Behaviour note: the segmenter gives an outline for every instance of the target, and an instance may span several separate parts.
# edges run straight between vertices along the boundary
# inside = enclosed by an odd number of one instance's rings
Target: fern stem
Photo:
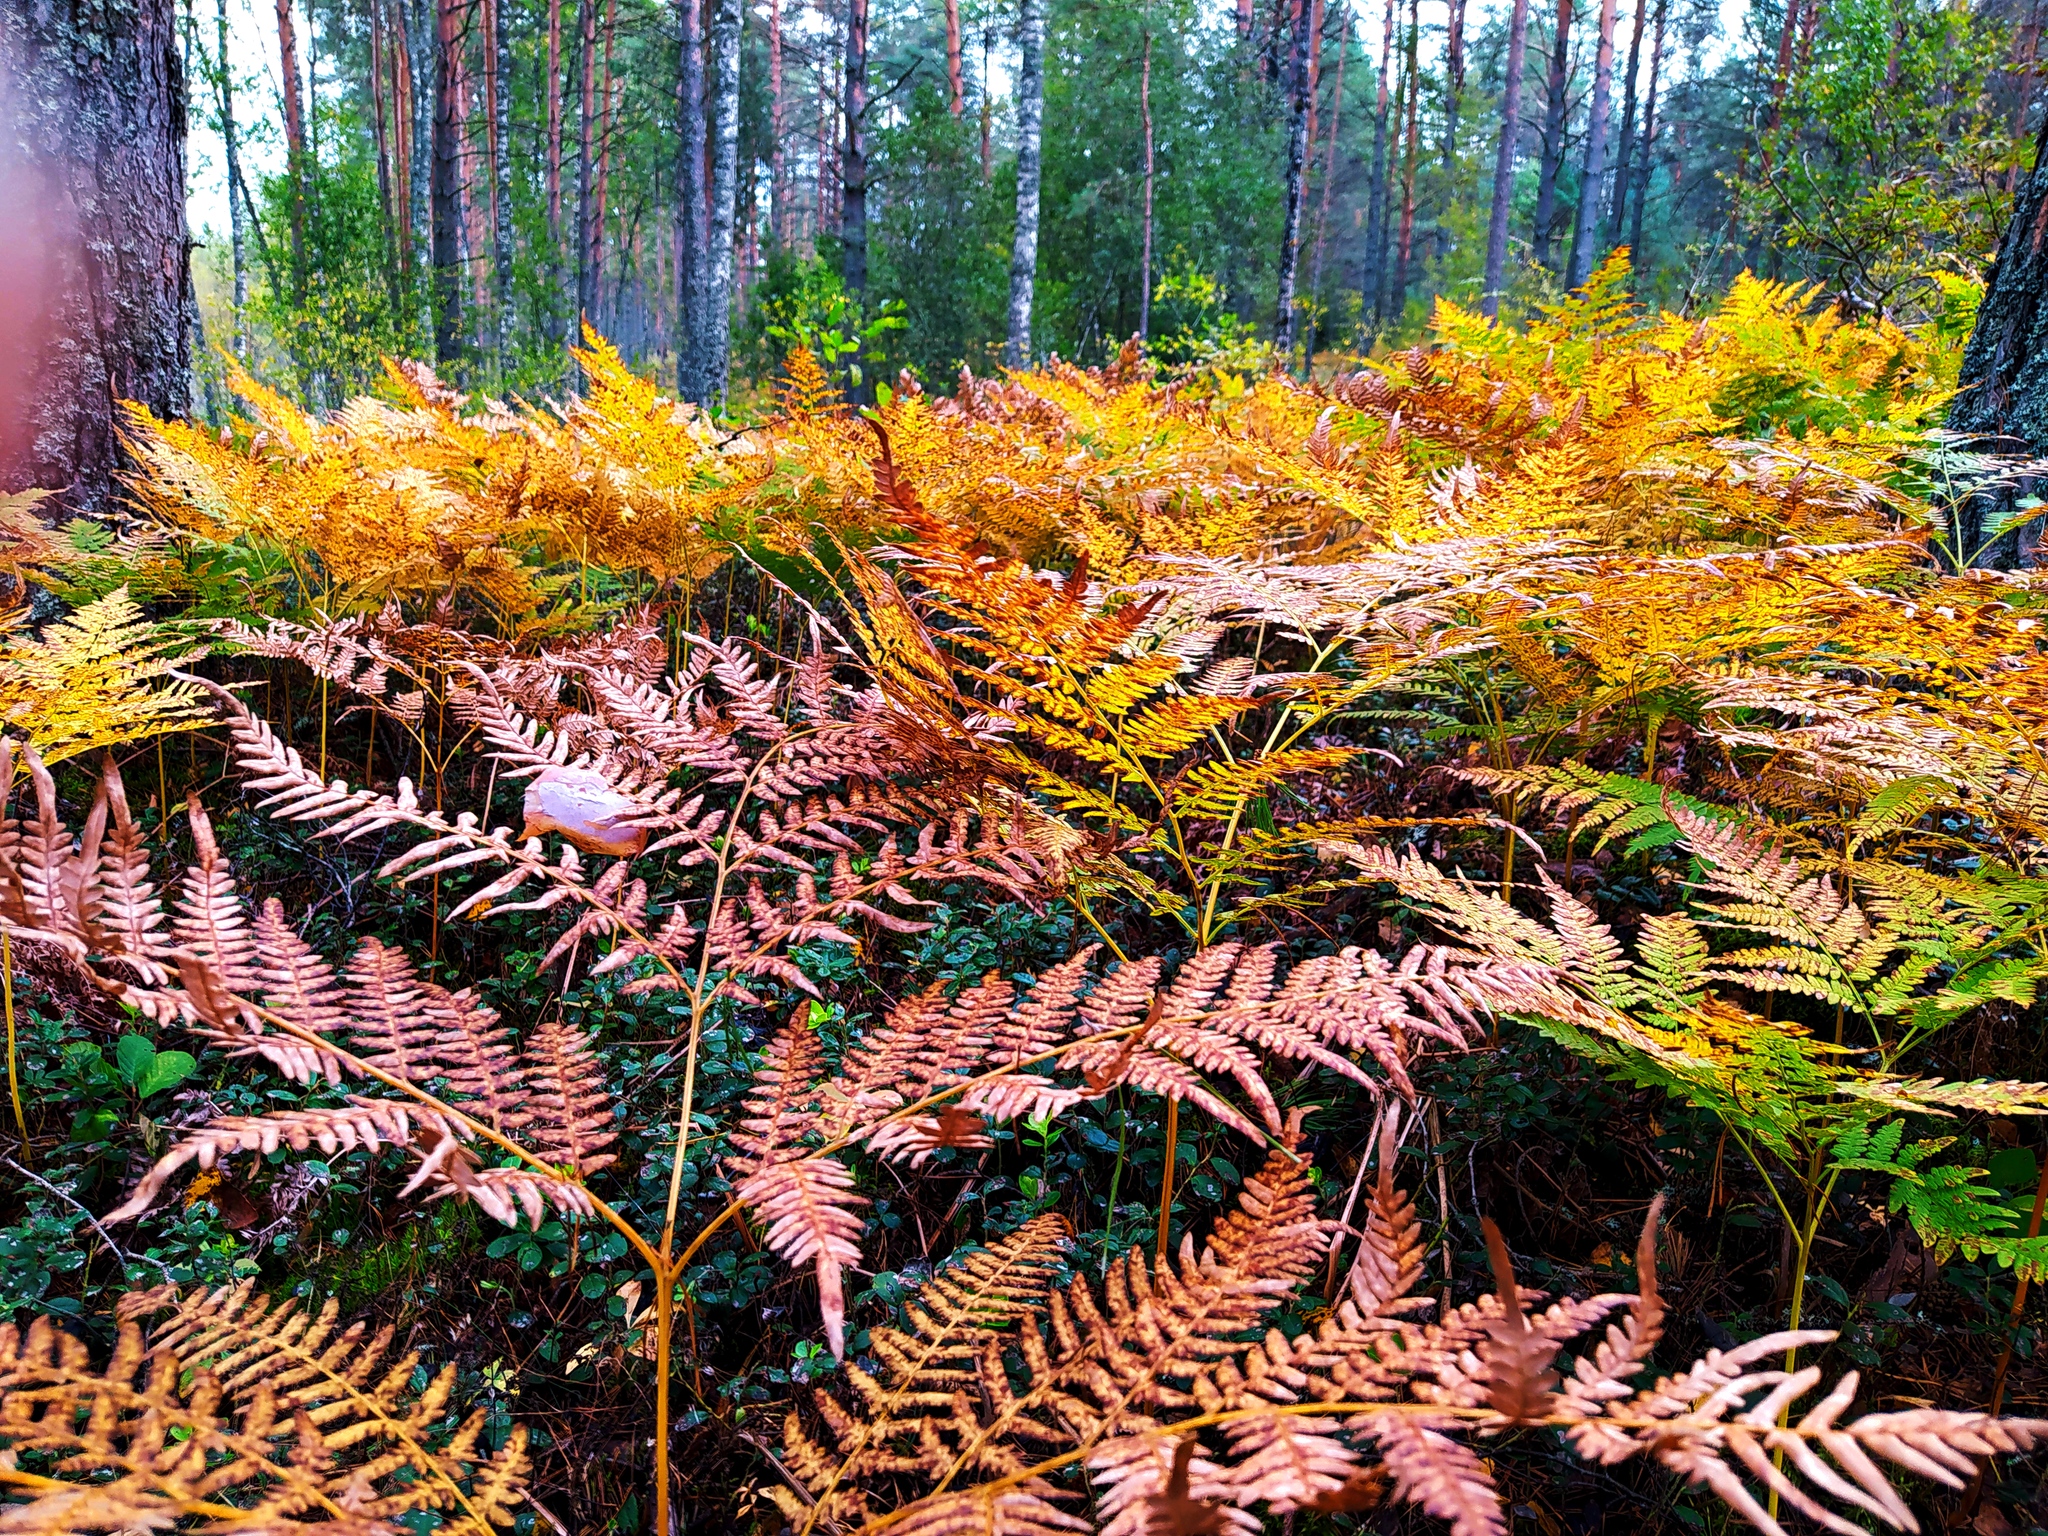
[[[16,1045],[16,1017],[13,986],[11,946],[7,930],[0,926],[0,995],[4,995],[4,1005],[8,1082],[13,1111],[22,1147],[23,1163],[29,1167],[33,1167],[33,1154],[21,1096]]]
[[[1168,1097],[1165,1130],[1165,1157],[1162,1175],[1162,1184],[1157,1233],[1157,1253],[1159,1262],[1163,1265],[1168,1261],[1169,1228],[1178,1143],[1178,1098]]]

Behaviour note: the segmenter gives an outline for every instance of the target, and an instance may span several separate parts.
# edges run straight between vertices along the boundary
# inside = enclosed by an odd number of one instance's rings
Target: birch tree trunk
[[[1548,268],[1552,262],[1552,228],[1556,214],[1557,190],[1565,146],[1565,125],[1568,106],[1570,34],[1574,16],[1574,0],[1558,0],[1554,41],[1550,51],[1537,204],[1534,215],[1533,242],[1535,261]]]
[[[116,400],[137,399],[163,415],[183,415],[189,400],[191,351],[185,307],[189,268],[184,179],[186,88],[179,60],[173,0],[50,6],[31,0],[0,0],[0,205],[9,213],[0,249],[0,493],[36,488],[66,491],[59,505],[74,515],[98,514],[112,499],[121,458]]]
[[[1281,358],[1291,360],[1294,338],[1294,311],[1308,136],[1310,34],[1313,29],[1314,10],[1310,0],[1294,0],[1294,32],[1288,75],[1291,117],[1284,185],[1284,213],[1278,275],[1274,344]]]
[[[1632,34],[1624,85],[1624,111],[1618,139],[1613,189],[1605,244],[1610,249],[1619,244],[1627,208],[1638,100],[1637,89],[1641,46],[1645,27],[1645,0],[1633,0]]]
[[[463,320],[461,298],[462,256],[462,206],[459,159],[460,57],[464,0],[437,0],[436,97],[433,127],[431,196],[433,215],[432,259],[434,280],[436,361],[443,366],[460,362],[463,354]]]
[[[1016,213],[1010,273],[1010,290],[1004,360],[1011,367],[1023,367],[1032,357],[1032,315],[1040,215],[1041,167],[1041,135],[1043,104],[1044,0],[1019,0],[1018,31],[1021,61],[1017,81],[1018,152]]]
[[[684,399],[700,405],[709,404],[704,331],[708,304],[708,235],[705,185],[706,139],[702,0],[678,0],[681,25],[679,84],[680,116],[677,221],[679,312],[682,318],[678,343],[678,392]]]
[[[1599,212],[1606,168],[1606,154],[1617,0],[1602,0],[1593,88],[1588,110],[1587,143],[1576,219],[1566,278],[1567,288],[1576,289],[1584,283],[1594,265],[1598,235]]]
[[[1528,0],[1515,0],[1509,28],[1499,136],[1493,180],[1481,307],[1488,319],[1497,318],[1504,283],[1508,225],[1513,193],[1515,156],[1520,129],[1520,99],[1525,60]]]
[[[848,0],[843,114],[845,119],[840,178],[841,204],[842,275],[847,293],[858,296],[864,293],[867,280],[867,228],[866,213],[867,169],[865,129],[868,56],[868,0]]]
[[[710,42],[717,73],[713,95],[712,202],[709,219],[708,307],[706,317],[706,382],[709,402],[722,403],[727,389],[734,268],[740,93],[740,56],[742,17],[740,0],[715,0]]]
[[[292,263],[293,299],[303,302],[306,282],[305,226],[306,222],[306,133],[299,59],[291,0],[276,0],[275,10],[279,40],[283,116],[287,150],[287,171],[291,192],[290,236]]]
[[[773,241],[778,246],[787,245],[791,236],[787,204],[786,167],[784,148],[784,86],[781,0],[769,0],[768,33],[770,136],[770,228]]]

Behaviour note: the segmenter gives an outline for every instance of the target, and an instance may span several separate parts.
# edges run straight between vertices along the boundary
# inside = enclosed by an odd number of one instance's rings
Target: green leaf
[[[196,1068],[196,1060],[191,1054],[181,1051],[174,1050],[158,1053],[136,1085],[137,1094],[144,1098],[174,1088],[190,1077]]]
[[[154,1045],[147,1038],[137,1035],[122,1035],[116,1045],[116,1061],[123,1080],[131,1086],[137,1085],[152,1067],[157,1055]]]

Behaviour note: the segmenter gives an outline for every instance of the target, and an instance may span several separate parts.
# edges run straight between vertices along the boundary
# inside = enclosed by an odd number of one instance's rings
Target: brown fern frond
[[[1360,1415],[1356,1431],[1373,1442],[1401,1497],[1421,1507],[1429,1515],[1449,1522],[1452,1536],[1505,1536],[1507,1525],[1498,1490],[1486,1465],[1471,1446],[1445,1432],[1462,1426],[1448,1416],[1434,1424],[1425,1416],[1399,1410]]]
[[[853,1171],[829,1156],[775,1162],[752,1173],[737,1187],[737,1198],[750,1207],[767,1227],[766,1244],[791,1264],[814,1262],[818,1280],[821,1312],[828,1342],[836,1359],[844,1356],[843,1266],[859,1262],[863,1222],[855,1210],[868,1202],[854,1193]]]
[[[1483,1218],[1482,1227],[1498,1291],[1500,1315],[1490,1326],[1491,1339],[1482,1351],[1483,1373],[1488,1384],[1487,1401],[1497,1414],[1515,1424],[1545,1418],[1553,1408],[1558,1375],[1551,1367],[1561,1341],[1530,1329],[1505,1242],[1491,1218]]]
[[[557,1019],[541,1024],[524,1043],[525,1071],[524,1102],[531,1119],[531,1135],[543,1157],[584,1177],[617,1161],[615,1155],[604,1150],[616,1141],[619,1134],[600,1066],[586,1036]]]
[[[170,1178],[188,1162],[209,1169],[222,1159],[243,1153],[270,1153],[285,1145],[300,1153],[316,1147],[329,1158],[359,1147],[373,1152],[384,1146],[411,1147],[428,1131],[452,1144],[453,1134],[442,1115],[403,1102],[354,1098],[343,1108],[286,1111],[260,1116],[223,1116],[184,1136],[151,1167],[124,1203],[106,1216],[109,1222],[132,1220],[147,1211]]]
[[[1625,1329],[1611,1324],[1591,1357],[1580,1357],[1556,1407],[1565,1417],[1581,1417],[1601,1412],[1600,1404],[1629,1395],[1625,1380],[1641,1371],[1662,1336],[1665,1307],[1658,1285],[1656,1268],[1657,1236],[1664,1203],[1661,1193],[1653,1202],[1638,1244],[1637,1263],[1639,1294]]]
[[[1363,1318],[1392,1317],[1430,1304],[1428,1298],[1414,1299],[1410,1294],[1421,1279],[1426,1258],[1426,1238],[1411,1196],[1395,1184],[1392,1166],[1397,1146],[1391,1118],[1382,1125],[1376,1181],[1366,1215],[1360,1247],[1349,1276],[1346,1293]]]

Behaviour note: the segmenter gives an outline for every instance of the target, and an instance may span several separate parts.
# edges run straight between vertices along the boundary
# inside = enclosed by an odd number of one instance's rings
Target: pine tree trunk
[[[1373,151],[1368,197],[1364,271],[1360,284],[1364,310],[1376,326],[1382,320],[1386,280],[1388,181],[1388,138],[1390,123],[1389,71],[1392,67],[1392,46],[1396,0],[1386,0],[1382,52],[1378,70]]]
[[[1587,139],[1576,221],[1566,277],[1567,287],[1575,290],[1585,282],[1595,262],[1600,208],[1605,170],[1613,59],[1613,45],[1617,0],[1602,0],[1593,88],[1588,110]]]
[[[1613,189],[1605,243],[1610,249],[1620,243],[1627,207],[1638,100],[1637,91],[1640,54],[1645,22],[1645,0],[1633,0],[1632,34],[1624,85],[1624,111],[1618,139]]]
[[[712,204],[709,220],[709,305],[706,320],[706,381],[710,400],[723,403],[727,387],[734,271],[740,93],[740,55],[742,16],[740,0],[715,0],[710,42],[717,74],[713,93]]]
[[[77,516],[100,513],[112,499],[121,457],[117,400],[136,399],[163,415],[183,415],[189,403],[192,356],[186,309],[189,261],[185,212],[184,161],[186,95],[171,0],[49,6],[33,0],[0,0],[0,205],[9,211],[0,248],[0,493],[35,488],[67,491],[60,505]]]
[[[1481,308],[1489,319],[1497,318],[1505,277],[1508,225],[1514,187],[1514,166],[1520,129],[1520,98],[1525,59],[1528,0],[1515,0],[1509,27],[1507,58],[1505,68],[1500,129],[1493,180]]]
[[[2036,457],[2048,452],[2048,164],[2048,120],[2037,134],[2033,169],[2020,185],[1960,367],[1960,390],[1947,415],[1947,428],[1974,439],[1970,447],[2002,455]],[[1988,514],[2004,502],[1980,496],[1955,509],[1958,525],[1957,550],[1963,561],[1978,556]],[[1994,564],[2033,563],[2040,546],[2038,524],[2025,529],[2024,549],[2008,548],[2022,542],[2009,536],[1986,552]]]
[[[1555,36],[1549,60],[1537,203],[1533,223],[1533,246],[1536,263],[1549,268],[1552,263],[1553,226],[1556,213],[1558,184],[1565,147],[1565,128],[1569,99],[1569,70],[1570,34],[1574,16],[1574,0],[1558,0]]]
[[[460,105],[459,72],[462,37],[463,0],[438,0],[436,95],[432,150],[433,265],[435,308],[436,363],[444,366],[460,362],[463,352],[463,322],[461,296],[462,252],[459,123]]]
[[[417,303],[422,343],[435,335],[433,272],[433,103],[439,21],[435,0],[399,0],[406,9],[406,65],[411,107],[411,169],[410,173],[412,240],[416,267],[424,269],[425,280],[417,282],[413,301]]]
[[[842,276],[847,293],[858,296],[866,289],[868,248],[866,214],[867,170],[865,124],[867,105],[868,35],[869,19],[868,0],[848,0],[843,114],[845,119],[840,178],[841,202]]]
[[[1149,316],[1153,243],[1154,187],[1154,139],[1149,90],[1153,39],[1149,30],[1144,34],[1140,87],[1141,124],[1143,135],[1144,166],[1141,249],[1141,279],[1138,333],[1141,340],[1149,340]]]
[[[1241,40],[1251,39],[1254,27],[1254,0],[1236,0],[1236,23],[1238,35]]]
[[[1020,64],[1017,81],[1018,148],[1016,213],[1010,275],[1010,288],[1004,361],[1012,367],[1023,367],[1032,357],[1032,318],[1040,216],[1042,115],[1043,111],[1045,19],[1044,0],[1019,0],[1018,32],[1020,48]]]
[[[1314,11],[1310,0],[1294,0],[1294,35],[1288,73],[1291,118],[1284,186],[1284,214],[1279,262],[1274,345],[1282,359],[1291,359],[1294,338],[1295,294],[1309,124],[1309,60]]]
[[[220,121],[228,195],[231,239],[233,324],[231,345],[238,357],[247,357],[250,343],[247,330],[248,280],[247,243],[243,204],[237,199],[236,190],[241,180],[238,127],[235,117],[227,0],[218,0],[217,15]],[[382,137],[383,111],[380,94],[378,113],[379,130],[380,182],[385,194],[385,214],[388,229],[391,213],[387,163]],[[394,285],[392,309],[397,310],[397,293]]]
[[[1659,76],[1668,4],[1668,0],[1657,0],[1649,81],[1640,149],[1634,168],[1634,199],[1629,240],[1636,277],[1636,291],[1641,292],[1641,275],[1644,269],[1643,248],[1645,207],[1652,168],[1652,152],[1656,135]]]
[[[1402,200],[1390,311],[1390,319],[1398,327],[1404,318],[1412,258],[1419,131],[1419,80],[1418,61],[1419,29],[1418,0],[1410,0],[1408,39],[1406,49],[1407,91]]]
[[[682,318],[678,349],[679,392],[683,398],[699,405],[709,404],[704,330],[708,304],[708,235],[705,178],[706,134],[704,89],[703,0],[679,0],[681,31],[679,89],[681,129],[678,174],[677,238],[679,262],[679,308]]]
[[[964,85],[961,25],[959,0],[945,0],[945,15],[949,101],[950,114],[957,119],[964,114]]]
[[[306,135],[300,69],[291,0],[276,0],[275,10],[279,40],[283,113],[287,150],[287,174],[291,189],[291,214],[290,231],[294,301],[303,302],[306,282]]]

